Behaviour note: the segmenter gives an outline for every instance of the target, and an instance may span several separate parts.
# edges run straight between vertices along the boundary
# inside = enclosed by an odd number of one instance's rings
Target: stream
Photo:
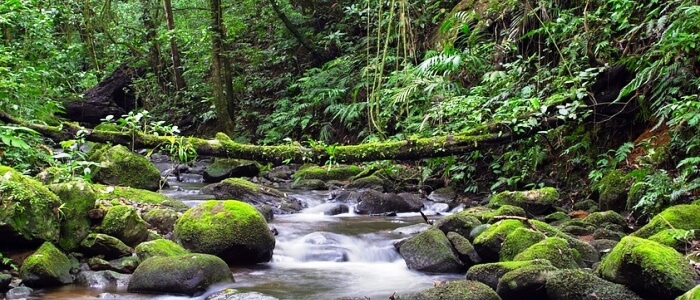
[[[322,215],[315,209],[326,204],[330,191],[309,191],[285,190],[288,194],[306,203],[309,208],[297,214],[277,215],[270,225],[279,231],[272,261],[268,263],[245,268],[231,267],[236,283],[226,286],[249,292],[257,292],[283,299],[333,299],[343,297],[358,297],[362,299],[387,299],[396,291],[399,295],[431,288],[435,280],[463,279],[463,275],[453,274],[430,275],[409,270],[404,261],[394,248],[394,243],[413,234],[394,229],[424,223],[419,213],[398,214],[394,217],[382,217],[357,215],[352,212],[333,216]],[[204,299],[206,295],[224,288],[219,286],[198,297],[135,294],[126,292],[126,288],[114,289],[95,289],[70,285],[56,289],[39,290],[34,293],[32,299]],[[193,207],[210,197],[197,193],[204,184],[197,182],[172,183],[177,186],[162,192]],[[425,214],[435,214],[429,208]]]

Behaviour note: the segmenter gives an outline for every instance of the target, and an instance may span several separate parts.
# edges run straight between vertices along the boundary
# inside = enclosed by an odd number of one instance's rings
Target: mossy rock
[[[231,288],[226,288],[224,289],[209,295],[204,300],[279,300],[278,298],[256,292],[246,292]]]
[[[574,211],[586,211],[590,213],[596,211],[598,211],[599,207],[598,204],[599,203],[594,200],[590,199],[587,199],[580,202],[578,202],[574,203],[573,208]]]
[[[207,290],[211,285],[222,283],[233,283],[234,279],[228,265],[220,258],[212,255],[197,253],[174,256],[158,256],[147,259],[140,264],[134,272],[129,282],[127,290],[134,293],[154,293],[158,294],[173,293],[193,296],[201,293]]]
[[[476,281],[464,280],[457,280],[417,293],[399,296],[401,300],[432,300],[455,299],[484,300],[500,300],[501,298],[497,295],[495,291],[484,284]]]
[[[666,209],[651,219],[650,222],[631,234],[633,236],[647,238],[665,229],[676,229],[695,230],[700,229],[700,209],[700,205],[676,205]]]
[[[682,253],[689,249],[689,242],[698,238],[698,234],[694,230],[674,229],[665,229],[655,234],[648,238],[648,239],[673,248]]]
[[[148,239],[148,232],[146,224],[142,219],[134,207],[125,205],[118,205],[110,208],[104,217],[101,224],[101,232],[118,238],[126,244],[133,247]]]
[[[610,211],[598,212],[594,212],[588,215],[584,220],[589,223],[600,227],[604,226],[608,224],[616,224],[622,226],[627,226],[627,223],[623,217],[618,213],[614,211],[608,210]]]
[[[160,173],[156,167],[146,158],[132,152],[126,147],[118,144],[103,152],[99,157],[100,166],[92,173],[92,180],[103,184],[125,186],[153,191],[160,190],[161,178]]]
[[[267,225],[266,221],[259,211],[249,204],[237,200],[215,201],[204,202],[184,213],[175,225],[174,237],[187,249],[191,251],[216,255],[223,258],[227,263],[235,265],[246,265],[270,261],[275,244],[275,240]]]
[[[444,233],[436,228],[432,228],[421,233],[407,240],[400,245],[399,252],[403,257],[409,269],[423,272],[436,273],[456,273],[463,272],[466,268],[453,250],[452,245]]]
[[[124,127],[118,124],[109,122],[102,122],[94,127],[94,130],[100,131],[104,131],[121,132]]]
[[[91,271],[113,271],[124,274],[129,274],[133,273],[138,266],[140,262],[138,257],[131,256],[127,256],[116,259],[108,261],[99,257],[93,257],[88,259],[87,263]]]
[[[370,175],[370,176],[358,178],[353,180],[353,181],[344,187],[347,189],[358,189],[356,190],[369,189],[374,190],[382,192],[386,191],[386,185],[385,180],[375,175]]]
[[[342,181],[347,180],[356,175],[360,173],[363,170],[360,167],[353,165],[335,166],[330,168],[313,165],[305,165],[298,169],[293,176],[296,179],[319,179],[324,181],[333,180],[340,180]]]
[[[304,190],[328,190],[328,186],[323,180],[317,179],[301,179],[303,180],[294,181],[291,186],[291,188],[295,189]]]
[[[439,203],[447,203],[449,204],[454,202],[457,198],[457,194],[455,188],[451,186],[439,188],[430,193],[427,198],[431,201]]]
[[[627,286],[641,296],[656,299],[671,299],[679,296],[695,286],[698,276],[683,255],[672,248],[653,241],[631,236],[627,236],[621,240],[609,254],[604,257],[596,270],[597,274],[604,279]]]
[[[183,212],[191,207],[189,207],[181,201],[175,200],[164,194],[147,190],[129,187],[117,186],[110,186],[99,184],[93,184],[93,186],[97,192],[98,201],[99,200],[126,199],[141,204],[157,205],[169,208],[179,212]]]
[[[605,228],[599,228],[594,231],[593,236],[594,239],[606,239],[618,241],[624,237],[626,235],[623,233],[618,231],[612,230]]]
[[[73,282],[73,278],[70,272],[73,264],[70,259],[50,242],[44,242],[40,248],[26,259],[20,268],[20,277],[25,285],[35,288],[49,287],[69,284]]]
[[[580,255],[578,252],[570,247],[566,240],[556,237],[549,237],[531,246],[514,257],[514,261],[527,261],[537,259],[545,259],[550,261],[555,267],[564,269],[565,268],[573,269],[583,265]]]
[[[583,262],[589,267],[600,260],[599,252],[589,244],[577,238],[565,233],[558,229],[544,222],[536,220],[529,220],[529,223],[537,230],[543,233],[549,237],[557,237],[565,239],[571,248],[575,249],[580,255]]]
[[[610,282],[600,278],[593,274],[582,270],[562,269],[550,273],[546,285],[547,299],[554,300],[589,299],[642,300],[639,296],[624,286]]]
[[[473,244],[479,254],[484,261],[489,262],[498,261],[502,245],[508,235],[509,234],[517,229],[525,226],[520,220],[507,219],[509,220],[503,220],[495,223],[480,234],[474,239]]]
[[[288,197],[285,193],[273,188],[260,185],[241,178],[229,178],[217,183],[208,185],[201,189],[200,193],[212,195],[217,199],[223,200],[234,199],[256,205],[268,205],[273,207],[274,212],[280,214],[300,211],[302,207],[297,201]]]
[[[44,241],[57,242],[60,235],[60,211],[61,201],[57,196],[39,182],[8,167],[0,166],[0,215],[0,225],[3,229],[3,234],[0,234],[0,244],[7,245],[28,242],[34,245],[38,245]]]
[[[453,232],[449,232],[446,236],[451,243],[453,247],[459,258],[462,262],[467,268],[473,265],[481,263],[482,260],[468,239],[461,235],[457,233]]]
[[[569,220],[570,218],[566,213],[559,211],[558,211],[545,216],[543,220],[548,223],[561,222]]]
[[[183,255],[189,253],[188,251],[178,244],[170,240],[164,239],[157,239],[151,241],[145,242],[140,244],[135,247],[135,252],[138,258],[142,261],[144,261],[148,258],[158,256],[172,256]]]
[[[619,170],[614,170],[609,172],[604,176],[601,179],[593,188],[599,193],[599,207],[603,210],[611,210],[621,212],[626,209],[626,207],[628,192],[632,184],[631,180],[626,178],[626,174]]]
[[[46,185],[49,184],[56,183],[60,182],[64,173],[64,171],[57,167],[49,167],[45,169],[44,169],[40,172],[33,178]]]
[[[517,269],[535,265],[537,265],[553,267],[551,263],[547,260],[534,260],[530,261],[520,261],[498,262],[481,264],[473,266],[466,272],[466,280],[475,280],[483,283],[496,290],[500,279],[507,273]]]
[[[499,216],[509,216],[526,217],[526,213],[524,209],[520,207],[516,206],[508,205],[504,205],[494,210],[489,208],[483,207],[473,207],[465,210],[459,213],[470,215],[475,217],[483,223],[493,223],[499,220],[494,220],[494,217]]]
[[[106,259],[113,259],[131,255],[134,250],[115,237],[104,234],[94,233],[90,233],[80,244],[82,254],[83,253],[94,256],[102,256]]]
[[[449,232],[455,232],[465,237],[469,237],[471,231],[477,226],[482,224],[477,218],[471,215],[462,212],[458,212],[444,217],[444,218],[435,221],[434,225],[446,234]]]
[[[260,166],[256,162],[244,160],[224,158],[216,158],[212,164],[206,167],[203,174],[203,179],[205,183],[211,183],[218,182],[227,178],[234,177],[256,177],[260,172]]]
[[[700,285],[697,285],[697,286],[680,296],[681,297],[676,298],[676,300],[700,300]]]
[[[175,211],[171,209],[165,208],[154,208],[156,209],[151,209],[142,215],[143,220],[148,223],[151,227],[156,229],[160,234],[165,234],[170,233],[174,230],[174,226],[177,221],[179,214]]]
[[[507,235],[502,245],[499,255],[499,261],[510,261],[514,259],[516,255],[527,249],[531,246],[545,239],[546,237],[543,233],[524,227],[518,227]]]
[[[489,201],[489,205],[493,207],[499,207],[505,205],[511,205],[521,207],[530,215],[540,215],[552,210],[554,204],[559,198],[559,193],[554,187],[546,187],[544,188],[527,191],[505,191],[492,196]]]
[[[58,196],[63,203],[60,211],[62,216],[61,225],[61,231],[58,245],[63,249],[69,251],[75,250],[80,246],[80,242],[91,232],[91,221],[87,213],[94,208],[97,197],[96,192],[90,184],[85,182],[78,181],[51,185],[47,187]]]
[[[504,300],[538,300],[547,298],[545,286],[549,277],[549,273],[558,269],[550,265],[541,265],[535,264],[515,269],[506,273],[499,279],[496,290],[497,294]]]

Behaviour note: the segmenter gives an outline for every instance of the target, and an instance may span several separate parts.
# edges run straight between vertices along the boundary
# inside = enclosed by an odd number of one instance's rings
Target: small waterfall
[[[315,261],[330,262],[392,262],[400,258],[399,254],[395,251],[392,241],[380,240],[374,240],[372,235],[356,236],[350,236],[328,232],[315,232],[287,241],[279,241],[275,250],[274,262],[311,262]]]

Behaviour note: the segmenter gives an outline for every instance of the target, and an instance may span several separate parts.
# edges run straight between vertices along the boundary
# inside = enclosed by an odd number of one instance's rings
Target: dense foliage
[[[700,126],[700,62],[698,58],[700,34],[700,5],[694,0],[654,1],[610,0],[563,1],[551,0],[502,1],[484,0],[381,0],[285,0],[220,2],[175,0],[164,6],[152,0],[101,1],[7,0],[0,4],[0,109],[15,116],[40,122],[54,122],[63,101],[75,99],[122,64],[147,70],[131,87],[145,109],[158,119],[204,135],[223,129],[236,140],[270,145],[292,141],[329,145],[447,135],[500,122],[512,132],[526,132],[549,118],[567,124],[518,142],[456,157],[426,159],[416,164],[425,179],[436,176],[468,193],[549,185],[580,191],[582,184],[600,193],[602,177],[621,168],[632,188],[628,205],[641,216],[688,199],[699,184],[697,177],[700,139],[694,134]],[[18,127],[1,127],[2,164],[19,165],[27,171],[58,163],[49,150],[28,146],[44,143],[36,134]],[[174,140],[169,150],[189,161],[194,154]],[[222,117],[231,118],[235,128],[224,128]],[[216,5],[221,5],[221,20],[213,19]],[[223,104],[235,108],[235,114],[217,108]],[[230,95],[228,103],[211,95]],[[168,9],[172,10],[173,22],[168,22]],[[220,38],[221,48],[211,47]]]

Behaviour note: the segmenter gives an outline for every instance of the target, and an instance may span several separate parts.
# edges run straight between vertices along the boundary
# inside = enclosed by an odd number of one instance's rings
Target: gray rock
[[[75,282],[78,285],[90,288],[99,289],[112,288],[123,289],[127,287],[130,277],[130,275],[107,270],[101,271],[83,271],[77,274]]]
[[[29,297],[33,291],[33,289],[23,286],[19,286],[21,287],[16,287],[11,289],[5,293],[5,299],[10,300],[21,299],[25,299]]]
[[[158,294],[171,293],[190,295],[195,295],[204,292],[209,286],[219,283],[232,283],[234,280],[227,264],[221,259],[215,256],[206,254],[187,254],[179,256],[157,257],[152,257],[142,262],[133,274],[127,288],[128,292],[141,293],[154,293]]]
[[[235,289],[228,288],[215,293],[206,297],[205,300],[277,300],[279,299],[271,296],[256,292],[241,292]]]
[[[407,240],[400,245],[399,252],[403,257],[409,269],[425,272],[436,273],[456,273],[463,272],[466,268],[452,249],[452,245],[443,232],[437,229],[430,229],[414,237]]]

